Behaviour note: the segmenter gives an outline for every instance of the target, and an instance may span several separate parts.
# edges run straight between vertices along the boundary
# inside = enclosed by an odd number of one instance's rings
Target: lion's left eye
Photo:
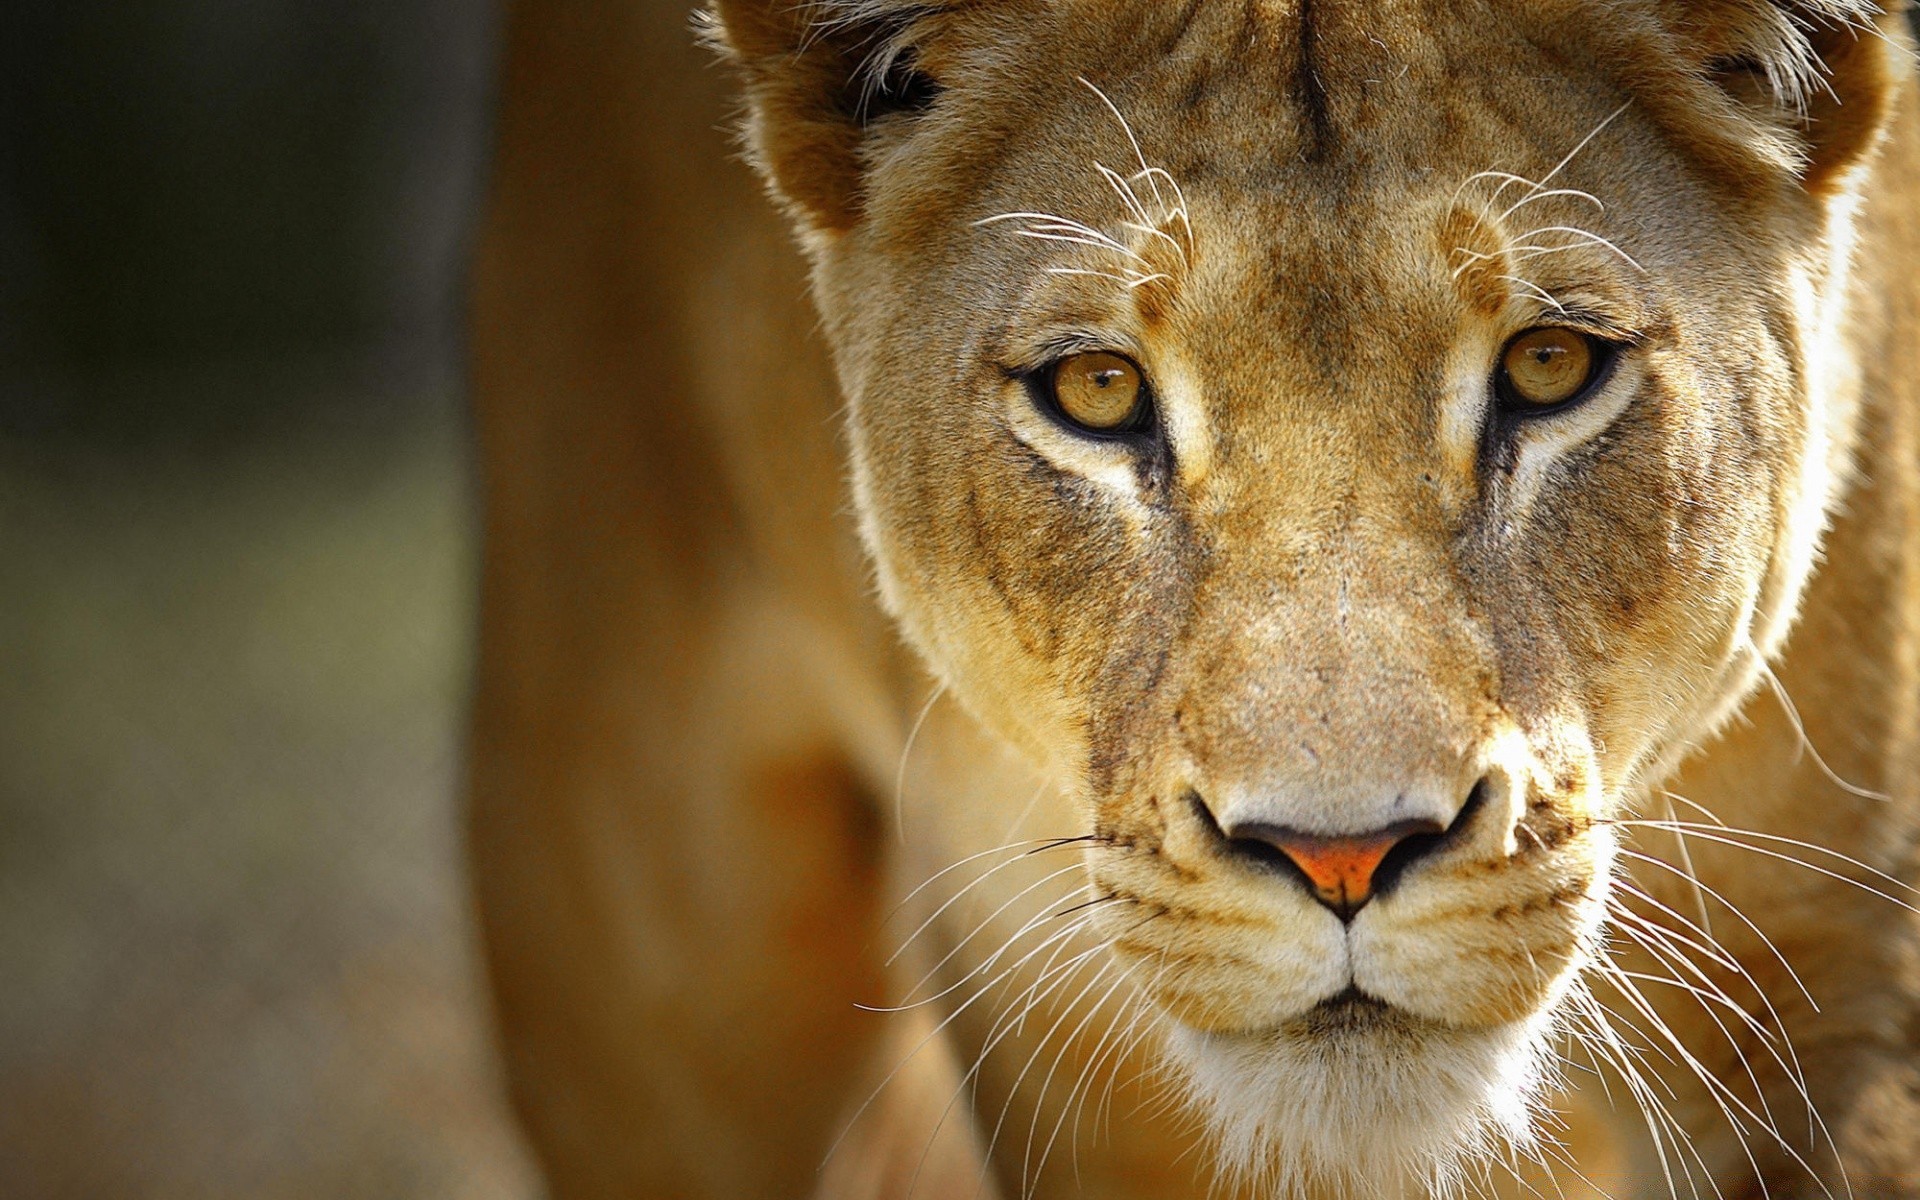
[[[1561,326],[1547,326],[1526,330],[1509,341],[1502,352],[1495,388],[1507,409],[1524,414],[1560,408],[1583,398],[1597,383],[1614,347],[1580,330]]]
[[[1153,412],[1148,388],[1140,368],[1127,358],[1111,352],[1097,351],[1067,356],[1044,371],[1040,380],[1047,405],[1074,427],[1086,432],[1105,434],[1135,433],[1151,427]]]

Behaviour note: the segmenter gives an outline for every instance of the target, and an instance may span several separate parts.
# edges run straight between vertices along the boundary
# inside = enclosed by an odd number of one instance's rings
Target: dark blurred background
[[[7,1197],[531,1197],[537,1191],[500,1099],[462,876],[457,792],[471,634],[475,545],[462,388],[463,262],[483,190],[497,12],[476,0],[5,0],[0,5],[0,1195]]]

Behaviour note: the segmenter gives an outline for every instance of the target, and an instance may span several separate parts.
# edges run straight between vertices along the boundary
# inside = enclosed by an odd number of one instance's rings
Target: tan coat
[[[1850,1179],[1858,1195],[1920,1197],[1920,992],[1906,898],[1920,800],[1920,117],[1903,23],[1847,2],[1556,0],[1123,3],[1119,0],[723,1],[710,31],[735,68],[713,67],[676,6],[521,0],[510,19],[495,187],[476,272],[475,357],[486,546],[472,769],[473,862],[514,1097],[561,1197],[969,1196],[984,1191],[1125,1199],[1205,1194],[1214,1164],[1247,1193],[1416,1194],[1456,1167],[1474,1178],[1556,1107],[1579,1115],[1547,1174],[1638,1195],[1756,1196]],[[1145,429],[1103,438],[1060,418],[1051,372],[1084,352],[1124,353],[1152,390]],[[1570,329],[1604,361],[1569,407],[1527,412],[1502,357],[1527,328]],[[1315,898],[1306,846],[1358,846],[1387,829],[1398,847],[1363,909]],[[751,148],[806,255],[726,143],[730,89],[745,85]]]

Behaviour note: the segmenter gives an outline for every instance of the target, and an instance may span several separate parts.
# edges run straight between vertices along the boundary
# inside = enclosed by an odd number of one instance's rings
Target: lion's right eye
[[[1096,351],[1069,356],[1044,369],[1040,376],[1046,399],[1054,410],[1070,424],[1090,433],[1108,434],[1138,432],[1150,426],[1153,414],[1149,392],[1142,372],[1131,360],[1113,352]]]
[[[1522,332],[1507,343],[1502,355],[1495,386],[1508,411],[1538,413],[1565,408],[1585,396],[1604,375],[1613,348],[1580,330],[1559,326],[1543,326]]]

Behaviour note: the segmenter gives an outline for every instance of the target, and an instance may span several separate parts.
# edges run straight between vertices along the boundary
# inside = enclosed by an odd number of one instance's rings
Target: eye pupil
[[[1092,352],[1070,356],[1055,364],[1044,378],[1051,404],[1069,423],[1092,432],[1121,432],[1137,427],[1148,411],[1146,383],[1138,367],[1126,358],[1110,352]]]
[[[1579,397],[1594,381],[1604,360],[1603,346],[1588,334],[1572,328],[1552,326],[1524,331],[1509,342],[1503,354],[1498,381],[1501,397],[1514,409],[1558,407]]]

